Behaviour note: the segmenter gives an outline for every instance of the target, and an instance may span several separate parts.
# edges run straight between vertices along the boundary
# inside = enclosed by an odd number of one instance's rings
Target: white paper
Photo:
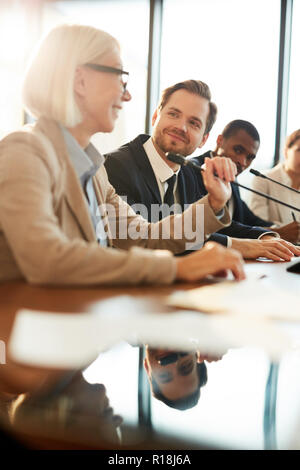
[[[269,321],[255,317],[231,315],[207,315],[196,312],[184,311],[169,313],[152,313],[149,305],[129,297],[116,297],[97,304],[95,312],[80,314],[63,314],[26,310],[22,310],[17,314],[9,347],[11,356],[15,361],[33,365],[67,368],[82,368],[91,363],[98,354],[122,340],[135,344],[148,344],[153,347],[168,348],[183,350],[199,350],[206,354],[219,355],[226,353],[228,349],[246,346],[263,348],[273,361],[277,361],[291,346],[289,335],[277,328]]]
[[[291,321],[300,321],[300,298],[295,294],[271,285],[260,280],[255,281],[246,279],[240,282],[224,282],[186,291],[179,291],[174,293],[168,297],[167,302],[170,306],[175,306],[181,308],[187,308],[212,313],[221,313],[228,314],[257,316],[276,320]]]

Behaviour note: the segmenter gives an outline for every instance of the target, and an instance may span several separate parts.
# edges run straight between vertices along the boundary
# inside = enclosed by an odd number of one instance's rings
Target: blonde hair
[[[104,55],[112,51],[116,46],[120,48],[117,40],[107,33],[103,31],[89,26],[64,24],[52,29],[45,38],[31,60],[24,79],[23,88],[23,103],[27,112],[36,118],[47,116],[59,122],[66,127],[73,127],[82,121],[82,116],[75,99],[73,85],[77,66],[100,59]]]

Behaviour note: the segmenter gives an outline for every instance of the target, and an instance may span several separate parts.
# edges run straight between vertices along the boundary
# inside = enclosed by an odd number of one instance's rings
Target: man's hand
[[[245,259],[255,259],[259,257],[264,257],[274,261],[290,261],[293,256],[300,256],[300,249],[294,245],[284,240],[272,237],[267,236],[262,239],[257,240],[251,239],[246,239],[232,238],[232,247],[240,252]]]
[[[215,213],[218,213],[224,206],[231,196],[231,188],[229,183],[234,180],[237,173],[236,165],[228,158],[222,157],[216,157],[212,158],[205,158],[205,170],[203,173],[203,180],[208,193],[209,202]]]
[[[223,355],[217,356],[213,356],[210,354],[204,354],[199,351],[197,351],[197,363],[205,362],[204,361],[204,360],[210,363],[213,362],[215,362],[221,360],[223,357]]]
[[[277,232],[280,236],[282,238],[290,242],[295,243],[299,243],[300,241],[300,222],[296,221],[294,221],[290,223],[285,225],[278,228],[271,228],[272,231]]]
[[[208,242],[202,249],[184,257],[177,259],[177,270],[176,279],[179,280],[193,282],[202,279],[208,275],[219,274],[220,271],[228,270],[232,272],[236,280],[240,280],[245,279],[245,275],[243,267],[243,261],[241,255],[236,251],[231,249],[225,248],[221,245],[214,242]]]

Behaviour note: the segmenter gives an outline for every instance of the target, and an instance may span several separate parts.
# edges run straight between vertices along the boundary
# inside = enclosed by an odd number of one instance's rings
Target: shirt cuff
[[[231,248],[232,246],[232,241],[231,237],[227,236],[227,248]]]
[[[262,234],[257,238],[260,239],[264,236],[267,235],[271,235],[275,238],[280,238],[280,236],[277,232],[270,231],[266,232]]]

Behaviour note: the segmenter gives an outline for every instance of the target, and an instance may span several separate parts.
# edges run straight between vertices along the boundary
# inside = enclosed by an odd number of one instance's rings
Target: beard
[[[237,176],[241,174],[243,171],[243,170],[242,166],[238,163],[236,163],[237,171]]]
[[[173,152],[178,153],[185,157],[191,154],[194,150],[188,142],[185,142],[174,139],[170,135],[163,132],[158,132],[154,133],[153,138],[156,145],[165,153],[169,152]],[[179,137],[183,137],[179,134],[174,132],[175,135],[176,133]]]

